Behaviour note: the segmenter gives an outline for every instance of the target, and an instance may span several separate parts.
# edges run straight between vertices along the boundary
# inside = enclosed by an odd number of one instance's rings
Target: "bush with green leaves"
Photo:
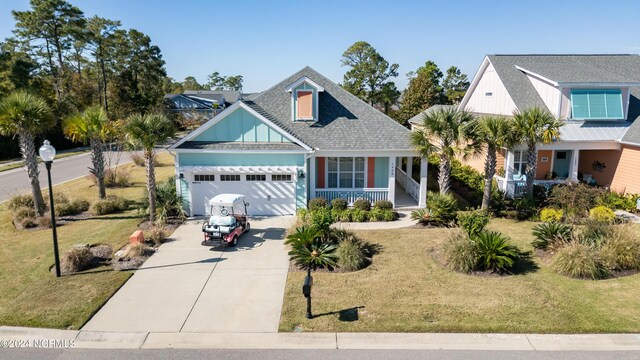
[[[328,207],[328,203],[326,199],[322,197],[317,197],[308,201],[308,208],[310,211],[314,211],[322,208],[326,208]]]
[[[423,208],[424,209],[419,209],[413,210],[410,214],[410,219],[418,222],[423,225],[427,225],[432,223],[435,222],[434,217],[433,219],[432,213],[429,209]]]
[[[454,197],[450,193],[444,194],[436,192],[428,192],[427,197],[427,207],[430,211],[433,221],[442,224],[448,224],[455,219],[458,206]]]
[[[296,211],[297,218],[302,222],[306,222],[308,220],[309,212],[307,209],[301,208]]]
[[[362,249],[362,244],[354,236],[349,239],[345,239],[339,243],[336,250],[337,262],[337,266],[347,271],[356,271],[366,267],[366,257]]]
[[[351,216],[353,222],[367,222],[369,219],[369,212],[364,210],[358,209],[353,209]]]
[[[589,218],[593,220],[606,223],[612,223],[615,219],[615,213],[609,208],[605,206],[600,205],[593,208],[589,210]]]
[[[285,244],[290,246],[291,249],[288,254],[293,262],[299,267],[311,270],[315,270],[318,268],[333,268],[336,264],[338,259],[335,253],[337,246],[334,242],[324,241],[324,235],[322,231],[312,226],[305,226],[297,227],[285,240]]]
[[[473,240],[476,246],[476,251],[478,259],[478,267],[483,270],[489,270],[502,273],[507,272],[514,264],[520,255],[518,249],[508,241],[510,239],[499,232],[493,231],[483,231]]]
[[[384,221],[384,213],[382,210],[375,208],[370,211],[369,210],[368,217],[369,221],[377,222],[380,221]]]
[[[104,199],[99,200],[92,205],[92,211],[97,215],[103,215],[121,212],[128,210],[130,203],[129,201],[123,198],[112,195],[106,195],[108,196]]]
[[[580,230],[576,236],[578,240],[586,244],[594,246],[598,246],[602,244],[612,234],[614,227],[611,223],[599,221],[590,218],[585,220],[580,228]]]
[[[448,236],[444,248],[444,259],[446,266],[452,270],[465,273],[468,273],[476,270],[478,260],[475,242],[471,241],[467,233],[460,229],[454,229]]]
[[[535,215],[537,210],[537,206],[534,200],[530,198],[522,197],[524,198],[519,198],[514,200],[514,204],[516,212],[516,219],[522,221],[529,220]]]
[[[342,210],[338,215],[338,218],[336,218],[337,221],[344,222],[350,222],[352,221],[352,217],[354,210],[352,209]]]
[[[553,206],[563,209],[566,214],[581,217],[586,216],[589,210],[597,205],[598,200],[605,190],[582,183],[573,184],[569,184],[562,184],[554,186],[550,192],[549,203]]]
[[[55,212],[57,216],[69,216],[78,214],[83,212],[89,210],[90,206],[89,202],[85,200],[81,200],[77,199],[77,200],[70,201],[65,203],[55,204]]]
[[[170,218],[176,218],[182,220],[186,219],[187,215],[183,208],[182,199],[176,188],[175,178],[169,178],[156,186],[156,215],[155,219],[158,223],[163,224]],[[145,195],[143,205],[147,212],[149,207],[148,193],[145,192]]]
[[[595,279],[593,280],[605,278],[610,274],[601,261],[595,247],[589,245],[578,241],[571,241],[558,249],[552,260],[551,266],[557,273],[574,278]]]
[[[18,207],[20,208],[13,209],[13,215],[14,219],[18,222],[20,222],[24,219],[31,218],[31,219],[35,219],[36,215],[35,209],[32,207]]]
[[[391,201],[385,200],[378,200],[377,202],[376,200],[373,206],[374,209],[385,210],[392,210],[393,208],[393,204]]]
[[[540,220],[543,222],[557,222],[561,221],[564,215],[564,211],[562,209],[548,208],[543,208],[540,212]]]
[[[598,199],[597,202],[598,205],[602,205],[608,208],[613,209],[619,209],[631,212],[637,211],[636,206],[638,198],[640,198],[640,194],[625,194],[619,193],[613,190],[605,190]]]
[[[13,211],[23,208],[33,208],[35,213],[34,203],[32,195],[26,194],[18,194],[20,195],[15,195],[10,198],[8,202],[8,208]]]
[[[356,210],[369,211],[371,208],[371,204],[369,200],[365,199],[358,199],[354,201],[353,206]]]
[[[640,270],[640,232],[635,224],[622,224],[614,227],[613,231],[608,238],[602,245],[599,250],[599,255],[603,264],[607,269],[616,270]]]
[[[490,215],[487,211],[481,210],[474,210],[470,211],[458,211],[456,217],[457,215],[457,223],[471,238],[475,238],[479,233],[483,231],[488,224],[490,220]]]
[[[571,241],[572,237],[572,228],[562,223],[552,222],[544,222],[546,223],[539,224],[533,227],[533,234],[535,238],[532,242],[532,246],[537,249],[545,250],[550,249],[556,249]]]
[[[390,209],[386,209],[388,210],[382,210],[382,221],[388,222],[391,221],[395,221],[398,217],[399,216],[398,213]]]
[[[331,201],[331,205],[332,209],[339,210],[346,210],[348,207],[348,203],[346,199],[338,197],[339,198],[336,198]]]
[[[325,234],[329,233],[330,226],[333,224],[334,220],[330,209],[326,207],[322,207],[324,208],[319,208],[311,212],[310,221],[312,226],[319,231]]]

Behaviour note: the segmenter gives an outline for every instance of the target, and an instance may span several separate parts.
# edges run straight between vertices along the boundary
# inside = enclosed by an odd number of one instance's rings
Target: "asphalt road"
[[[402,360],[406,359],[453,360],[473,360],[477,359],[510,360],[597,360],[603,359],[612,360],[636,360],[640,357],[638,352],[626,351],[612,351],[608,352],[586,351],[483,351],[421,350],[230,350],[208,349],[181,350],[171,349],[147,350],[126,350],[104,349],[97,350],[77,349],[0,349],[0,359],[43,360],[83,360],[87,359],[110,360],[156,359],[177,360],[205,359],[256,360],[313,360],[317,359],[330,360],[338,359],[361,360],[387,359]]]
[[[91,162],[89,153],[85,153],[60,159],[61,160],[54,160],[51,171],[52,181],[54,185],[88,175]],[[6,201],[12,196],[19,193],[30,193],[30,184],[25,167],[21,168],[0,172],[0,202]],[[48,185],[46,168],[44,164],[39,164],[40,173],[39,176],[41,188],[46,189]],[[120,159],[120,164],[131,162],[128,152],[122,152]]]

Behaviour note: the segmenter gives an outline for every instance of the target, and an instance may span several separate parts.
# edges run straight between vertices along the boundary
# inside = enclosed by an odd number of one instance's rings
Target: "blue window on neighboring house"
[[[623,119],[622,95],[621,90],[613,89],[575,89],[571,91],[572,119]]]

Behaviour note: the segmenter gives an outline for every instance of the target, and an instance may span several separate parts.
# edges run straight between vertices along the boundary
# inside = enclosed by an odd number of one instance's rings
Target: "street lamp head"
[[[39,148],[39,154],[41,159],[45,162],[49,162],[53,161],[56,153],[56,151],[54,147],[49,144],[51,143],[47,140],[44,140],[44,144]]]

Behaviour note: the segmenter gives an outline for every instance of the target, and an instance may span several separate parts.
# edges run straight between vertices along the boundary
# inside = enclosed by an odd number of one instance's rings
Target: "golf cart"
[[[244,195],[236,194],[221,194],[216,196],[209,201],[210,213],[211,215],[209,219],[203,223],[202,230],[204,235],[203,246],[218,246],[227,245],[232,247],[236,246],[239,236],[250,230],[250,224],[247,218],[247,207],[250,204],[244,201]]]

